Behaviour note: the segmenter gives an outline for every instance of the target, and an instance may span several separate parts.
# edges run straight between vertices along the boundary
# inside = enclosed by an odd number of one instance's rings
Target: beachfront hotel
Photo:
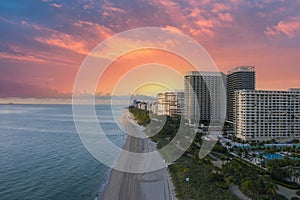
[[[250,140],[269,140],[273,139],[284,140],[291,140],[295,138],[300,139],[300,89],[290,89],[286,91],[252,90],[240,90],[235,92],[234,105],[234,120],[236,135],[239,138],[245,141]]]
[[[150,106],[149,107],[149,102],[141,101],[137,100],[133,100],[132,106],[136,107],[136,108],[144,110],[148,110]]]
[[[226,116],[222,116],[224,112],[226,99],[222,98],[227,94],[224,94],[226,89],[226,77],[224,73],[220,72],[205,72],[191,71],[186,74],[184,78],[184,114],[186,118],[190,120],[196,119],[203,120],[219,122]]]
[[[167,91],[169,92],[164,92],[158,93],[157,99],[158,97],[157,108],[157,115],[166,115],[170,116],[181,115],[183,110],[183,105],[184,93],[181,91]]]
[[[233,113],[234,107],[234,99],[235,91],[237,90],[246,89],[251,90],[255,90],[255,67],[253,66],[239,66],[228,72],[227,77],[227,120],[232,122],[234,117],[234,111]]]

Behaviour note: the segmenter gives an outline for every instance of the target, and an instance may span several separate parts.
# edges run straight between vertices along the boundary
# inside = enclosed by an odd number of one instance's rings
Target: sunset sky
[[[225,72],[239,65],[251,65],[256,67],[257,89],[286,89],[292,87],[300,87],[300,0],[230,0],[226,1],[216,0],[179,0],[175,1],[165,0],[68,0],[61,1],[47,0],[0,0],[0,97],[61,97],[68,96],[72,91],[76,74],[81,64],[90,51],[102,41],[117,33],[134,28],[145,27],[159,27],[184,33],[198,42],[205,48],[221,71]],[[182,60],[167,55],[153,52],[149,54],[145,53],[136,54],[134,61],[130,58],[125,58],[115,66],[111,66],[111,73],[105,77],[103,87],[99,87],[96,91],[102,94],[111,93],[113,87],[124,72],[136,65],[154,62],[172,66],[183,74],[189,69]],[[147,76],[155,76],[156,72],[148,72]]]

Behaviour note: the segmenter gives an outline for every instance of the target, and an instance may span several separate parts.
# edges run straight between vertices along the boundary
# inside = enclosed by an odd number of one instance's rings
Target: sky
[[[166,0],[63,0],[0,0],[0,97],[23,98],[48,98],[69,97],[72,92],[75,79],[79,68],[86,57],[98,44],[118,33],[135,28],[148,27],[158,27],[177,32],[183,33],[200,43],[216,64],[219,70],[225,73],[236,66],[249,65],[256,67],[257,89],[280,89],[285,90],[292,87],[300,87],[300,0],[230,0],[226,1],[216,0],[178,0],[174,1]],[[182,60],[166,53],[158,53],[154,51],[149,53],[145,52],[136,52],[134,56],[125,56],[114,62],[99,86],[96,92],[102,95],[112,94],[119,80],[126,72],[131,70],[136,66],[153,62],[173,67],[182,75],[191,68]],[[141,76],[154,77],[158,74],[157,70],[150,70],[146,72],[137,72],[131,80]],[[130,81],[122,82],[123,94],[127,94],[126,88],[130,86]],[[149,85],[141,85],[136,87],[136,91],[148,90]],[[127,45],[126,41],[119,46]],[[182,86],[174,84],[177,88]]]

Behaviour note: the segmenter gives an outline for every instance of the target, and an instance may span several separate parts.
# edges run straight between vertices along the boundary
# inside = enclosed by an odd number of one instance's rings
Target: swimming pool
[[[268,160],[281,159],[285,157],[279,154],[274,153],[270,154],[266,154],[266,153],[262,155]]]

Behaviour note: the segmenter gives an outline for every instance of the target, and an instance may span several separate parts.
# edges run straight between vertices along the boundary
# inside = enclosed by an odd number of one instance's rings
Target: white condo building
[[[234,111],[234,123],[237,137],[243,140],[257,140],[286,139],[300,138],[300,89],[291,89],[288,91],[279,91],[257,90],[239,90],[235,92]]]
[[[182,114],[183,106],[184,93],[180,91],[175,91],[171,92],[164,92],[158,93],[157,111],[157,115],[166,115],[171,116],[180,115]]]

